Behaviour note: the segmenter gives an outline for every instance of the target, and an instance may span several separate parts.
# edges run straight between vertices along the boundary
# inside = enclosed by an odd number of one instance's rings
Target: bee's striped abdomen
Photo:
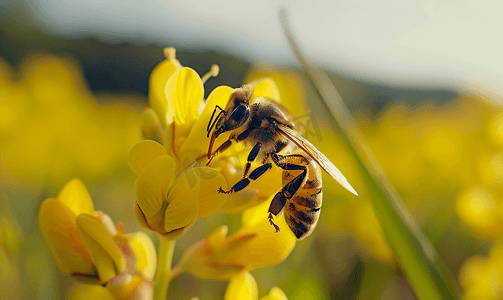
[[[286,202],[284,209],[284,214],[286,222],[299,241],[311,234],[314,229],[315,228],[319,218],[322,202],[321,179],[321,171],[311,159],[307,167],[307,179],[304,185],[300,187],[296,194]],[[289,176],[287,171],[284,172],[284,177]]]

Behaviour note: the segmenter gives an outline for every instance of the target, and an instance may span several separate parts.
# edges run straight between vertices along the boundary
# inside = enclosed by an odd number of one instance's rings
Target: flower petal
[[[260,198],[258,195],[260,191],[256,189],[245,189],[237,193],[235,193],[228,195],[227,199],[223,205],[219,210],[225,213],[230,213],[241,212],[251,207],[253,207],[267,200],[267,198]]]
[[[201,182],[199,191],[198,196],[198,200],[199,211],[198,218],[206,217],[215,213],[219,210],[226,200],[227,195],[223,193],[218,193],[217,191],[220,187],[225,190],[227,190],[227,184],[225,178],[218,171],[208,167],[198,167],[192,169],[197,177],[200,178]]]
[[[204,96],[204,90],[202,82],[198,74],[193,69],[185,67],[174,73],[167,83],[165,92],[169,107],[174,107],[174,114],[173,119],[176,124],[186,124],[194,120],[197,115],[198,108]]]
[[[263,203],[244,212],[242,216],[242,221],[243,227],[238,230],[233,236],[246,236],[250,234],[257,234],[256,238],[249,241],[247,245],[227,258],[237,264],[244,265],[249,269],[273,265],[283,261],[292,251],[296,243],[296,238],[288,226],[282,213],[273,221],[282,229],[276,233],[274,229],[269,223],[267,217],[268,216],[269,200]]]
[[[194,166],[186,169],[182,174],[177,177],[171,186],[168,195],[167,202],[171,203],[173,199],[180,195],[188,196],[195,199],[197,204],[197,198],[200,186],[201,181],[200,177],[196,175],[194,169],[200,167]]]
[[[128,157],[128,162],[129,166],[137,176],[140,176],[155,158],[168,154],[165,149],[161,144],[152,140],[144,140],[134,145],[130,151]]]
[[[282,290],[278,287],[274,286],[275,287],[272,287],[268,295],[265,296],[260,298],[260,300],[288,300],[288,299]]]
[[[281,102],[280,93],[278,88],[275,83],[273,79],[266,77],[267,78],[263,78],[258,81],[256,81],[252,98],[264,97],[275,100],[277,102]]]
[[[152,72],[150,77],[149,84],[149,100],[150,106],[157,114],[161,123],[164,128],[173,121],[173,114],[174,110],[172,106],[170,107],[165,95],[165,88],[168,81],[171,76],[175,73],[177,69],[175,65],[171,60],[165,60],[158,64]]]
[[[152,230],[152,229],[148,223],[148,222],[146,219],[146,217],[140,208],[137,202],[135,202],[134,209],[133,211],[136,218],[142,228]]]
[[[225,224],[217,229],[209,235],[206,238],[207,243],[211,246],[214,247],[218,246],[219,244],[223,242],[228,232],[228,228]]]
[[[153,280],[157,264],[157,260],[156,251],[153,243],[149,236],[145,232],[139,231],[128,235],[127,236],[130,244],[137,258],[137,269],[143,273],[148,280]]]
[[[171,123],[166,129],[164,133],[164,143],[163,143],[168,154],[172,157],[176,158],[177,156],[175,153],[175,143],[174,138],[175,140],[175,124]]]
[[[118,246],[108,231],[99,218],[92,215],[82,214],[76,217],[76,222],[79,233],[86,248],[99,273],[100,281],[103,283],[107,282],[112,278],[121,273],[125,267],[125,261]]]
[[[138,275],[133,276],[129,274],[121,274],[110,281],[105,287],[114,295],[115,299],[150,299],[148,298],[138,298],[134,297],[138,287],[144,283],[145,283],[145,279]]]
[[[270,201],[265,201],[260,204],[253,207],[245,210],[242,215],[241,219],[242,223],[242,227],[251,227],[255,226],[263,221],[264,217],[264,215],[268,215],[267,211],[269,207],[272,200],[272,196],[269,200]]]
[[[284,185],[282,181],[283,175],[283,170],[275,165],[274,165],[256,180],[251,182],[247,188],[252,189],[256,189],[258,192],[258,198],[268,198],[273,195],[274,195],[282,189]],[[253,163],[251,170],[253,170],[261,164]]]
[[[161,209],[164,202],[175,171],[176,163],[173,158],[167,155],[156,157],[153,161],[152,161],[141,175],[137,179],[135,183],[135,193],[136,201],[146,218],[151,218],[157,214]]]
[[[40,209],[39,220],[39,226],[49,246],[59,268],[65,273],[70,274],[77,273],[90,275],[94,273],[93,264],[89,255],[86,250],[78,232],[75,222],[76,214],[58,199],[51,198],[44,201]]]
[[[157,115],[153,109],[149,107],[147,107],[143,112],[141,118],[141,127],[142,137],[145,139],[153,139],[160,125],[160,121]]]
[[[248,242],[255,237],[254,235],[242,236],[228,240],[225,237],[228,230],[227,226],[221,226],[205,239],[198,242],[191,246],[184,254],[181,260],[180,264],[184,270],[200,278],[207,279],[230,279],[236,275],[246,267],[235,264],[227,260],[227,256],[242,247],[245,247]]]
[[[181,175],[179,176],[169,192],[168,199],[169,205],[166,210],[164,222],[165,228],[167,232],[184,227],[196,219],[199,210],[197,201],[201,179],[193,173],[193,168],[190,168]]]
[[[108,289],[100,285],[92,284],[84,284],[75,289],[71,293],[70,300],[86,300],[90,299],[103,300],[117,300],[111,293]]]
[[[180,161],[182,162],[182,166],[186,166],[199,157],[206,154],[208,151],[209,139],[206,137],[207,133],[207,127],[213,112],[216,106],[224,107],[228,101],[233,90],[231,87],[225,86],[219,86],[212,91],[208,97],[203,112],[194,125],[187,139],[180,149],[179,153]],[[219,145],[218,140],[215,145]]]
[[[110,235],[115,236],[118,234],[118,230],[110,216],[106,214],[101,211],[97,211],[97,216],[101,222],[107,230],[108,231]]]
[[[165,229],[168,233],[174,230],[180,229],[188,225],[196,219],[198,213],[198,209],[196,199],[191,197],[188,197],[184,195],[180,195],[175,197],[166,210],[165,217],[164,221]]]
[[[236,299],[245,300],[254,300],[258,299],[258,287],[256,282],[253,276],[247,271],[243,271],[236,275],[230,280],[225,293],[224,300],[232,300]]]
[[[94,210],[92,201],[89,195],[87,190],[82,182],[78,179],[73,179],[65,185],[65,186],[58,195],[58,199],[63,203],[77,215],[81,213],[85,213],[94,214]]]
[[[228,195],[227,200],[220,209],[222,211],[227,213],[236,212],[241,212],[247,209],[255,206],[268,200],[271,196],[276,194],[283,187],[282,180],[282,171],[279,167],[274,166],[256,180],[251,182],[247,187],[238,193],[235,193]],[[221,168],[220,171],[227,180],[228,184],[233,185],[241,179],[242,170],[238,170],[238,172],[227,167],[228,168]],[[243,165],[247,158],[239,156],[239,164]],[[261,165],[258,163],[253,163],[251,169],[252,170]],[[249,151],[244,151],[243,154],[247,155]],[[218,156],[215,160],[218,162]]]

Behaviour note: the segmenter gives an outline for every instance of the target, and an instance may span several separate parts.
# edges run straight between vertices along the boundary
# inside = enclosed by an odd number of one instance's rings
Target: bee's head
[[[207,127],[207,137],[215,126],[215,130],[211,136],[211,139],[208,151],[208,158],[210,158],[214,141],[222,133],[233,130],[245,124],[250,114],[249,101],[253,92],[253,87],[249,86],[243,86],[242,88],[236,89],[232,92],[229,100],[226,106],[225,110],[216,105]],[[220,111],[214,120],[213,119],[218,108]]]

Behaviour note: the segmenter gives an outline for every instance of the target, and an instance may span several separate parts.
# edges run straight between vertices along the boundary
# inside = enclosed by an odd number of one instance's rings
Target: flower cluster
[[[149,100],[151,108],[147,108],[144,113],[142,131],[146,139],[156,137],[166,149],[166,153],[172,157],[177,162],[177,174],[196,162],[203,166],[207,161],[208,145],[206,141],[208,123],[216,106],[225,107],[234,88],[226,86],[219,86],[210,93],[207,99],[203,99],[204,91],[203,83],[211,76],[215,76],[218,72],[218,67],[214,65],[209,73],[200,78],[198,74],[191,68],[181,66],[180,62],[176,60],[174,49],[169,48],[165,50],[167,59],[159,64],[151,74]],[[225,212],[239,212],[263,202],[278,191],[281,187],[281,172],[278,168],[274,168],[262,176],[260,182],[251,183],[249,188],[237,194],[228,195],[226,201],[217,208]],[[231,186],[241,178],[243,165],[247,154],[242,144],[234,144],[227,154],[223,155],[212,161],[212,167],[225,177],[226,186]],[[255,82],[255,87],[252,98],[263,96],[280,101],[280,93],[274,81],[269,77]],[[220,145],[228,139],[229,134],[223,134],[215,140],[215,145]]]
[[[231,195],[216,192],[220,188],[225,189],[240,179],[243,166],[239,166],[247,154],[243,151],[243,145],[238,144],[233,148],[234,154],[214,161],[211,168],[201,166],[207,162],[208,144],[200,142],[206,140],[208,122],[216,106],[225,107],[233,89],[227,86],[219,86],[210,93],[207,99],[203,99],[205,81],[219,72],[215,64],[211,71],[202,78],[191,68],[183,67],[175,57],[174,49],[165,49],[167,59],[157,66],[152,73],[150,80],[149,108],[143,114],[142,132],[145,138],[155,138],[162,143],[148,140],[138,143],[130,152],[128,161],[131,168],[138,176],[135,186],[135,214],[142,225],[171,240],[176,239],[192,225],[197,218],[208,216],[219,210],[226,212],[247,210],[243,213],[242,229],[226,238],[227,228],[222,227],[188,249],[176,268],[177,272],[189,272],[201,278],[222,279],[231,279],[225,299],[231,299],[240,285],[235,282],[251,282],[239,279],[251,277],[247,270],[279,263],[287,257],[295,245],[295,236],[287,230],[275,235],[266,219],[269,200],[281,187],[280,170],[275,170],[264,176],[259,189],[253,185],[243,193]],[[280,101],[279,90],[272,79],[256,80],[253,97],[266,96]],[[223,143],[229,135],[217,138],[216,144]],[[258,298],[255,292],[251,291],[251,299]],[[272,292],[272,299],[276,299],[277,289]]]
[[[39,222],[41,230],[50,248],[58,266],[63,272],[82,282],[104,285],[116,299],[126,299],[135,295],[144,299],[148,299],[152,289],[151,282],[155,271],[156,261],[155,250],[153,244],[145,233],[139,232],[131,234],[125,234],[122,224],[115,227],[111,219],[106,214],[94,210],[92,202],[86,189],[80,180],[74,179],[67,184],[56,198],[50,198],[44,201],[40,209]]]
[[[184,272],[203,279],[215,279],[229,281],[224,299],[259,299],[257,283],[249,271],[278,264],[288,257],[297,243],[282,217],[274,221],[283,229],[277,234],[267,221],[267,209],[272,197],[282,186],[282,171],[274,167],[242,191],[228,195],[216,193],[219,188],[227,189],[242,178],[244,163],[250,149],[237,142],[206,166],[208,148],[207,127],[216,106],[225,107],[234,88],[220,85],[205,98],[205,82],[219,73],[216,64],[203,76],[176,60],[175,49],[169,48],[164,51],[166,58],[152,72],[149,84],[149,105],[141,116],[120,105],[104,105],[86,89],[79,67],[70,60],[42,54],[31,55],[20,64],[19,73],[0,60],[0,172],[52,188],[63,185],[68,179],[77,175],[85,180],[102,178],[121,166],[125,157],[136,178],[134,185],[134,202],[128,203],[141,226],[160,238],[158,258],[151,239],[143,232],[126,234],[122,224],[115,225],[106,214],[96,211],[86,189],[80,180],[71,180],[57,196],[44,201],[40,209],[39,225],[59,269],[82,284],[72,291],[71,299],[90,299],[165,298],[170,280]],[[384,108],[377,118],[356,115],[371,147],[390,179],[420,222],[428,226],[428,233],[439,237],[455,222],[463,225],[473,241],[486,240],[481,248],[469,248],[469,241],[457,258],[465,261],[460,268],[459,279],[465,299],[503,299],[503,275],[503,203],[498,196],[503,190],[503,113],[466,96],[460,96],[447,106],[425,103],[413,106],[403,102],[396,102]],[[324,175],[323,185],[325,221],[331,231],[354,232],[356,245],[371,259],[392,262],[395,255],[386,240],[361,181],[354,184],[362,192],[361,197],[348,201],[335,182]],[[279,72],[253,67],[244,81],[255,86],[253,97],[264,96],[276,100],[297,116],[305,115],[305,94],[301,80],[295,72]],[[17,254],[22,235],[18,225],[4,212],[0,215],[0,286],[17,288],[19,272],[11,261]],[[218,213],[241,213],[241,227],[229,236],[227,226],[220,227],[185,250],[175,267],[171,267],[175,241],[193,230],[198,219]],[[337,139],[320,120],[306,120],[319,121],[317,131],[306,127],[309,140],[330,158],[338,157],[339,167],[354,177],[351,159]],[[284,300],[287,296],[275,286],[262,300]],[[223,133],[215,142],[215,149],[230,137]],[[139,130],[145,140],[139,142]],[[341,262],[334,257],[334,266]]]
[[[245,159],[244,146],[239,143],[233,150],[239,153],[216,159],[211,168],[205,166],[207,149],[206,137],[208,122],[216,105],[224,107],[234,89],[227,86],[218,86],[204,99],[204,82],[218,73],[218,67],[214,65],[209,73],[201,77],[192,69],[184,66],[176,59],[174,49],[168,47],[165,51],[166,59],[153,70],[150,80],[149,107],[144,110],[141,122],[141,131],[145,140],[136,143],[129,152],[128,165],[137,176],[134,186],[134,214],[142,227],[157,234],[161,238],[157,261],[151,240],[143,233],[126,235],[121,223],[116,228],[109,217],[101,212],[96,212],[85,188],[78,179],[67,184],[56,198],[47,199],[40,208],[40,227],[60,269],[78,281],[92,284],[74,289],[72,296],[76,300],[91,295],[98,297],[127,299],[133,297],[165,299],[170,280],[185,271],[201,278],[230,280],[224,299],[258,299],[257,285],[249,270],[277,264],[284,260],[294,248],[297,239],[291,231],[284,230],[276,234],[266,218],[271,197],[281,188],[281,177],[279,168],[260,178],[260,186],[252,184],[248,189],[237,195],[228,195],[216,192],[236,182],[243,176],[241,162]],[[178,265],[172,269],[171,262],[175,242],[200,218],[212,215],[220,210],[226,212],[243,212],[242,227],[234,235],[227,236],[227,227],[223,226],[187,250]],[[266,96],[280,101],[280,93],[273,79],[256,80],[253,97]],[[276,286],[264,299],[285,300],[286,296]],[[277,222],[282,228],[289,228],[281,217]],[[216,142],[225,141],[229,136],[222,136]]]

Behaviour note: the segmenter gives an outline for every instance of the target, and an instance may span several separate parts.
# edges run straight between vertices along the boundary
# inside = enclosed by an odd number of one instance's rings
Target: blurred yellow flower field
[[[39,53],[35,53],[24,59],[17,72],[5,63],[0,64],[0,87],[2,98],[0,105],[0,151],[2,155],[2,168],[17,180],[26,181],[30,183],[49,184],[60,187],[73,176],[78,176],[86,180],[95,180],[109,176],[118,168],[124,165],[124,159],[127,155],[128,150],[140,137],[138,133],[141,105],[135,97],[94,96],[86,88],[85,81],[77,64],[69,58],[58,57]]]
[[[148,105],[140,95],[95,95],[90,92],[78,63],[67,57],[36,53],[26,57],[16,69],[0,61],[0,225],[0,287],[8,298],[130,299],[134,295],[149,299],[173,298],[277,300],[294,299],[414,299],[414,290],[407,282],[395,253],[387,240],[379,215],[375,213],[368,188],[341,136],[309,100],[315,95],[299,72],[291,69],[279,70],[256,64],[250,69],[243,82],[255,84],[254,98],[264,96],[278,101],[296,116],[300,132],[340,169],[359,193],[359,197],[352,196],[324,172],[323,179],[323,205],[317,230],[305,240],[298,243],[282,216],[274,220],[282,230],[278,234],[268,222],[267,211],[273,196],[282,188],[281,169],[274,167],[241,192],[228,195],[216,192],[220,188],[227,189],[241,179],[249,149],[238,142],[216,157],[208,168],[208,123],[216,105],[224,108],[234,88],[223,83],[205,94],[206,82],[220,73],[216,64],[203,76],[178,61],[173,48],[167,48],[164,59],[152,71],[149,83]],[[459,95],[443,104],[435,99],[413,104],[405,99],[395,99],[379,111],[354,110],[355,117],[385,173],[431,241],[466,299],[503,299],[502,231],[503,217],[503,114],[501,108],[472,96]],[[229,136],[221,135],[214,144],[224,143]],[[260,162],[253,162],[251,169],[261,166]],[[53,287],[43,292],[40,287]]]

